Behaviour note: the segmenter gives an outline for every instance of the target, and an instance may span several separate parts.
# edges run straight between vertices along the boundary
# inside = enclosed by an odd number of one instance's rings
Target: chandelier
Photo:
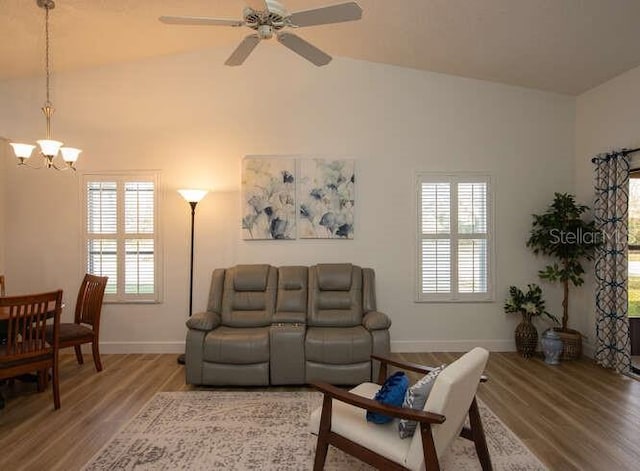
[[[39,147],[39,153],[43,160],[43,164],[39,166],[28,165],[28,160],[36,146],[31,144],[15,143],[10,143],[18,160],[18,165],[24,165],[34,168],[52,168],[56,170],[75,170],[74,164],[77,160],[81,150],[73,147],[62,147],[64,143],[51,139],[51,119],[55,110],[50,100],[50,77],[49,54],[50,49],[49,26],[49,11],[55,8],[55,4],[53,0],[36,0],[37,5],[45,10],[45,38],[46,90],[46,101],[41,109],[46,119],[46,132],[45,139],[36,141]],[[58,166],[54,160],[58,155],[59,151],[65,165]]]

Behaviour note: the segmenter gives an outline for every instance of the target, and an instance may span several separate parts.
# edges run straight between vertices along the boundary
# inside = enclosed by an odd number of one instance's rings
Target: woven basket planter
[[[531,321],[531,318],[523,316],[523,320],[518,325],[515,330],[515,342],[517,351],[525,358],[529,358],[535,354],[538,342],[538,333],[536,328]]]
[[[563,343],[563,350],[560,360],[575,360],[580,358],[582,353],[582,336],[578,331],[571,329],[564,331],[559,328],[554,328],[560,337]]]

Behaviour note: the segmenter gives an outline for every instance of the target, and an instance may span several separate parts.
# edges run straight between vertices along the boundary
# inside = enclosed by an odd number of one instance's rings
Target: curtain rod
[[[602,154],[601,153],[602,157],[595,157],[591,159],[591,162],[595,164],[601,161],[608,161],[611,157],[612,159],[612,154]],[[636,148],[634,149],[626,149],[619,152],[614,153],[614,154],[626,156],[633,153],[640,152],[640,148]]]

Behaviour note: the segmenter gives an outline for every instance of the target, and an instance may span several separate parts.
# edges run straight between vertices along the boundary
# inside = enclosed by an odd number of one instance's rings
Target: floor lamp
[[[183,198],[188,202],[191,208],[191,226],[190,259],[189,297],[189,318],[192,314],[193,286],[193,277],[194,255],[194,233],[195,211],[197,203],[203,199],[208,192],[208,190],[196,189],[180,189],[178,191]],[[178,357],[178,364],[185,364],[185,354],[183,354]]]

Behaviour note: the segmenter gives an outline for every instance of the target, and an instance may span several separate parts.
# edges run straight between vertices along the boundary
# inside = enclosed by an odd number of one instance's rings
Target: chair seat
[[[270,357],[269,354],[269,337],[270,327],[237,328],[224,326],[220,326],[206,335],[204,343],[203,360],[209,362],[231,364],[252,364],[268,362]]]
[[[397,463],[405,464],[411,441],[407,439],[403,440],[399,437],[398,420],[394,420],[386,424],[376,424],[366,421],[366,410],[335,400],[332,403],[332,431],[369,449]],[[380,388],[379,384],[366,382],[361,384],[349,391],[360,396],[372,399]],[[311,413],[308,427],[311,433],[317,434],[319,429],[322,405]]]
[[[372,350],[372,344],[371,335],[363,326],[355,326],[351,327],[308,327],[305,342],[305,357],[307,361],[328,364],[342,365],[369,361]]]
[[[59,341],[61,345],[68,341],[80,342],[79,341],[85,339],[87,342],[91,342],[94,337],[94,333],[92,329],[81,324],[69,323],[60,323],[59,330]],[[46,329],[46,336],[48,342],[53,337],[53,325],[48,325]]]

